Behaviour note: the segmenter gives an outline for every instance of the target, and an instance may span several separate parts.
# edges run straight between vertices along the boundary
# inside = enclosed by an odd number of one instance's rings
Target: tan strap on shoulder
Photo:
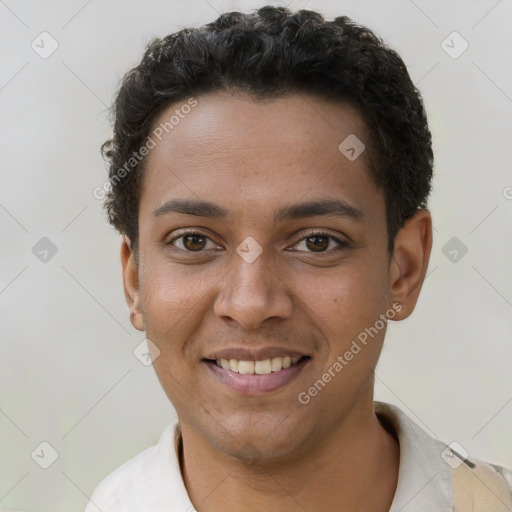
[[[480,461],[471,460],[475,467],[471,468],[465,463],[451,470],[452,477],[454,508],[454,512],[508,512],[512,511],[512,500],[509,488],[503,477],[488,465]]]

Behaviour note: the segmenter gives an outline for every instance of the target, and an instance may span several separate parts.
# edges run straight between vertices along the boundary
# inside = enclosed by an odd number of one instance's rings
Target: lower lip
[[[214,361],[205,361],[207,366],[217,379],[228,385],[231,389],[240,394],[253,395],[262,395],[276,390],[284,386],[289,383],[299,375],[310,361],[310,359],[306,358],[294,365],[282,370],[263,375],[251,374],[248,375],[230,371],[218,366]]]

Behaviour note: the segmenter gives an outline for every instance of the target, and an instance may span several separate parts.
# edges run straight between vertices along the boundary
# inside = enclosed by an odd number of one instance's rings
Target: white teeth
[[[271,370],[274,371],[278,371],[282,369],[282,365],[283,359],[284,358],[278,357],[271,359]]]
[[[238,366],[238,372],[242,374],[250,374],[254,373],[254,367],[255,365],[254,361],[239,361]]]
[[[260,361],[256,361],[255,363],[254,372],[257,374],[261,375],[266,374],[270,374],[272,370],[271,369],[271,363],[270,358],[266,360]]]
[[[287,357],[275,357],[275,358],[258,361],[251,361],[231,359],[224,359],[216,360],[216,364],[224,369],[243,374],[252,374],[263,375],[282,370],[296,364],[302,357]]]

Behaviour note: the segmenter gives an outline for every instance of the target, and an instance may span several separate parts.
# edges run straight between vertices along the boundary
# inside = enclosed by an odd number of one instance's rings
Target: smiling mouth
[[[287,357],[276,357],[269,359],[256,361],[232,359],[219,359],[215,360],[207,359],[205,360],[211,363],[215,363],[217,366],[234,373],[237,373],[245,375],[267,375],[272,373],[281,371],[299,364],[305,360],[310,359],[310,356],[296,357]]]
[[[261,360],[215,359],[203,359],[212,377],[232,392],[239,395],[254,396],[260,396],[275,392],[284,388],[301,375],[310,365],[313,359],[309,356],[287,356],[283,357],[277,357]]]

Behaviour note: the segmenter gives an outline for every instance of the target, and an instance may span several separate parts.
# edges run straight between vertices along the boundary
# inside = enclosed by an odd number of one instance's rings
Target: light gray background
[[[154,443],[175,415],[151,367],[144,366],[132,353],[145,337],[131,326],[123,296],[119,255],[120,237],[111,229],[92,190],[105,182],[106,173],[98,148],[111,133],[106,111],[123,73],[138,62],[149,39],[164,35],[183,27],[213,21],[222,11],[251,9],[267,2],[207,0],[141,2],[116,0],[28,1],[0,0],[0,114],[1,118],[0,187],[1,262],[0,275],[0,509],[33,512],[81,511],[97,483],[118,465]],[[512,226],[511,119],[512,108],[511,37],[512,4],[510,0],[453,1],[399,0],[397,1],[293,1],[290,7],[318,9],[329,19],[344,13],[375,30],[401,54],[424,97],[433,134],[436,159],[434,189],[430,204],[436,232],[428,276],[414,316],[402,323],[391,323],[377,371],[376,398],[398,405],[433,436],[447,443],[457,441],[473,456],[512,467],[512,355],[510,339],[512,324]],[[43,30],[49,32],[60,46],[48,59],[42,59],[30,46]],[[469,43],[469,48],[455,60],[440,45],[455,30]],[[60,455],[45,471],[30,456],[46,440]],[[31,249],[44,236],[57,246],[57,253],[45,263],[36,258]],[[453,236],[468,248],[466,254],[453,263],[442,251]]]

